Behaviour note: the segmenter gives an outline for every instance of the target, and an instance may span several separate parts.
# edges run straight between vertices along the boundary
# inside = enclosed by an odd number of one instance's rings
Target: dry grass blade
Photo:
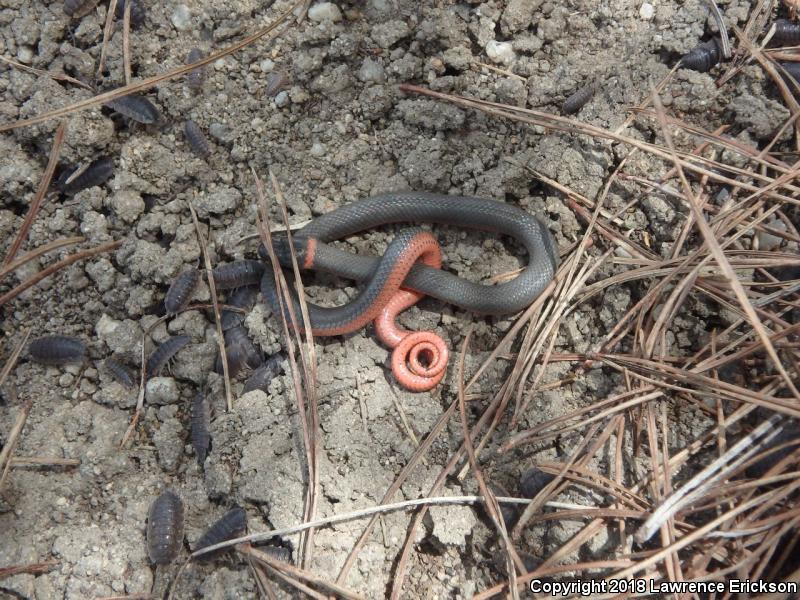
[[[106,16],[106,19],[104,27],[102,44],[100,57],[96,74],[97,78],[101,78],[105,65],[105,61],[116,14],[116,8],[119,0],[110,0]]]
[[[0,476],[0,490],[2,490],[11,467],[11,458],[32,407],[33,399],[29,399],[21,405],[15,422],[10,431],[0,454],[0,471],[3,473]],[[16,401],[16,392],[12,389],[12,400]]]
[[[54,73],[44,70],[34,68],[23,64],[4,56],[0,56],[0,61],[20,70],[42,77],[48,77],[54,80],[62,81],[79,86],[93,92],[93,88],[89,85],[63,73]]]
[[[72,264],[81,260],[116,249],[121,245],[122,241],[115,241],[102,244],[93,248],[81,251],[67,257],[41,271],[0,297],[0,307],[16,297],[27,289],[35,285],[47,277]]]
[[[11,466],[14,467],[37,466],[48,466],[71,467],[80,466],[81,462],[80,460],[76,459],[49,457],[16,457],[11,459]]]
[[[24,349],[31,332],[29,329],[22,336],[21,340],[15,347],[8,359],[4,364],[2,370],[0,370],[0,385],[1,387],[16,364],[19,357]]]
[[[132,76],[131,67],[130,44],[130,25],[132,5],[132,1],[126,1],[123,16],[123,40],[122,44],[123,52],[123,64],[125,80],[125,86],[130,85]]]
[[[228,411],[232,410],[233,401],[227,356],[221,321],[218,297],[215,283],[213,275],[213,269],[208,251],[207,243],[200,226],[195,209],[191,201],[187,201],[194,225],[198,241],[203,257],[207,280],[213,304],[217,341],[223,368],[223,374],[226,398],[226,407]]]
[[[16,259],[7,265],[0,267],[0,280],[1,280],[21,266],[39,257],[46,253],[59,248],[84,242],[86,238],[79,236],[74,237],[64,238],[43,245],[36,248]]]
[[[727,283],[732,289],[736,297],[762,342],[773,363],[797,401],[800,401],[800,393],[782,363],[770,340],[769,335],[755,311],[744,288],[736,275],[720,245],[705,219],[702,213],[696,197],[685,176],[677,157],[659,97],[654,94],[654,103],[661,125],[663,134],[679,176],[685,194],[694,215],[694,219],[710,251],[727,279]]]
[[[231,46],[212,54],[194,63],[177,67],[166,72],[74,103],[65,107],[53,110],[31,118],[0,124],[0,132],[7,131],[21,127],[37,124],[106,103],[114,99],[134,93],[147,90],[164,81],[170,80],[187,73],[195,68],[209,64],[223,57],[236,52],[258,40],[271,34],[281,25],[285,24],[299,2],[295,2],[290,9],[281,14],[270,24]]]
[[[35,196],[30,205],[28,212],[17,236],[8,251],[3,262],[4,267],[9,265],[13,260],[24,242],[37,215],[50,185],[51,180],[56,168],[61,149],[67,129],[66,121],[62,121],[59,126],[55,134],[53,144],[46,168],[44,172]]]
[[[38,563],[34,563],[26,565],[19,565],[8,567],[4,567],[0,568],[0,579],[5,579],[5,578],[20,574],[39,574],[46,573],[56,568],[60,563],[55,560],[49,560]]]

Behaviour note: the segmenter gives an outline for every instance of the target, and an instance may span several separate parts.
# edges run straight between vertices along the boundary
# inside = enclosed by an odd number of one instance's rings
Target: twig
[[[30,398],[20,406],[20,410],[0,454],[0,469],[3,473],[0,477],[0,489],[2,489],[10,469],[11,465],[10,459],[17,444],[18,440],[32,407],[33,399]],[[12,388],[12,396],[17,396]]]
[[[133,2],[131,1],[126,1],[123,16],[123,38],[122,42],[123,56],[123,66],[126,86],[131,84],[131,68],[130,43],[130,27],[131,13]]]
[[[31,332],[31,329],[25,331],[20,341],[14,349],[8,359],[4,364],[2,370],[0,370],[0,385],[1,387],[16,364],[19,357],[24,349]]]
[[[57,560],[48,560],[43,562],[24,565],[19,565],[8,567],[4,567],[0,568],[0,579],[2,579],[16,575],[25,573],[30,574],[40,574],[48,572],[52,570],[60,564]]]

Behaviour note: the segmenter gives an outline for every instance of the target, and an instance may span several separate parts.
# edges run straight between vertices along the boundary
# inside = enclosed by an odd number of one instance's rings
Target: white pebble
[[[308,11],[308,17],[311,21],[318,22],[328,21],[333,22],[339,22],[342,18],[342,13],[336,4],[329,2],[322,2],[310,7]]]
[[[314,142],[310,150],[310,154],[315,157],[321,157],[325,154],[326,150],[324,145],[318,142]]]
[[[507,64],[514,60],[515,55],[512,44],[509,42],[499,42],[491,39],[486,46],[486,53],[490,60],[496,63]]]
[[[274,101],[276,106],[280,108],[284,107],[289,105],[290,100],[289,95],[287,91],[282,91],[276,95]]]
[[[646,2],[641,5],[639,13],[641,19],[647,21],[651,20],[654,16],[655,12],[655,7],[651,4]]]
[[[263,59],[259,64],[260,69],[264,73],[271,73],[275,66],[275,62],[270,59]]]
[[[191,10],[185,5],[180,3],[171,14],[170,19],[175,28],[180,31],[187,31],[191,26]]]
[[[17,53],[17,58],[21,63],[26,64],[30,64],[33,59],[33,52],[30,47],[24,46],[20,46]]]

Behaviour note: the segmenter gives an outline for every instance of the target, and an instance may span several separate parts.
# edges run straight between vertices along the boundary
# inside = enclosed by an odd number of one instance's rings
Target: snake
[[[301,270],[317,270],[364,283],[362,290],[353,300],[339,307],[323,307],[307,302],[310,329],[314,336],[338,336],[354,332],[374,321],[380,339],[395,349],[391,367],[399,382],[412,391],[431,389],[441,380],[448,355],[445,343],[432,332],[407,332],[396,327],[393,320],[401,310],[428,296],[478,314],[499,316],[516,313],[529,307],[554,277],[558,264],[557,247],[548,229],[539,219],[518,207],[491,199],[422,192],[392,192],[353,202],[316,218],[293,234],[291,249],[287,237],[273,237],[273,249],[279,264],[291,267],[293,253]],[[495,285],[474,283],[441,269],[441,251],[433,233],[420,228],[420,224],[437,224],[507,235],[523,245],[528,255],[528,263],[514,279]],[[363,231],[398,223],[415,225],[399,232],[381,257],[352,254],[329,244]],[[274,314],[280,314],[281,308],[273,272],[267,269],[261,280],[261,292]],[[290,290],[295,315],[301,315],[300,303],[294,291]],[[258,253],[268,262],[268,253],[262,243]],[[291,322],[288,307],[283,307],[287,322]]]

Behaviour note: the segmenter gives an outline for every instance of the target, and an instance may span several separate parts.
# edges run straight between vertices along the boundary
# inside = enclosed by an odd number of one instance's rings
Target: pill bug
[[[242,326],[237,326],[230,329],[224,333],[226,357],[227,355],[229,376],[234,378],[242,369],[255,369],[261,365],[263,361],[263,357],[261,352],[254,344],[249,337],[246,329]],[[222,362],[222,357],[218,354],[215,367],[217,373],[223,373]]]
[[[144,97],[132,94],[124,96],[108,101],[104,105],[125,117],[134,121],[145,124],[152,124],[158,122],[160,118],[160,114],[154,105]]]
[[[56,335],[49,335],[33,339],[29,346],[28,353],[32,360],[41,364],[57,366],[73,363],[80,363],[85,359],[87,351],[85,344],[78,338],[70,336]]]
[[[165,297],[164,303],[167,314],[175,314],[179,312],[188,305],[196,289],[199,282],[199,272],[195,269],[190,269],[177,276],[170,286]]]
[[[165,364],[181,349],[189,343],[190,337],[181,335],[170,337],[153,351],[147,360],[145,372],[148,379],[158,374]]]
[[[281,355],[275,355],[270,358],[262,365],[253,371],[253,372],[246,381],[242,393],[247,393],[256,390],[267,392],[269,384],[277,375],[280,372],[282,359]]]
[[[276,95],[289,84],[289,78],[284,72],[278,71],[269,73],[266,80],[265,93],[268,97],[272,97]]]
[[[112,158],[107,157],[96,160],[83,169],[77,168],[67,168],[58,178],[56,185],[62,192],[68,195],[72,195],[77,193],[82,190],[101,185],[113,175],[114,167],[114,162]]]
[[[65,14],[72,18],[81,18],[91,12],[99,2],[99,0],[65,0],[63,8]]]
[[[216,287],[223,290],[258,284],[264,271],[264,265],[260,261],[244,259],[221,265],[213,269],[213,275]]]
[[[186,78],[187,84],[190,89],[197,91],[202,89],[205,78],[205,67],[197,67],[189,72]],[[187,56],[186,64],[191,64],[203,59],[205,57],[202,51],[198,48],[192,48]]]
[[[720,62],[722,54],[720,47],[720,42],[718,38],[713,38],[704,43],[699,44],[683,57],[681,63],[684,68],[700,72],[707,72]]]
[[[209,144],[201,128],[193,120],[187,120],[184,125],[184,133],[190,147],[195,154],[202,158],[207,158],[210,154]]]
[[[267,554],[273,558],[282,562],[291,564],[292,560],[291,559],[292,554],[290,549],[282,546],[274,546],[270,545],[268,546],[264,546],[260,548],[263,552]]]
[[[144,6],[137,0],[118,0],[115,11],[115,16],[117,20],[121,22],[124,18],[126,2],[130,2],[131,6],[130,23],[131,28],[135,29],[143,25],[146,17],[146,12]]]
[[[236,506],[211,525],[207,531],[200,537],[195,547],[195,551],[235,538],[239,537],[246,532],[247,524],[247,515],[243,508]],[[225,550],[221,549],[200,556],[197,560],[204,561],[212,559]]]
[[[198,393],[194,400],[192,405],[191,424],[191,441],[201,468],[204,463],[209,451],[211,445],[210,426],[210,414],[208,402],[206,396],[202,393]]]
[[[225,303],[230,306],[243,309],[247,312],[254,306],[259,292],[257,287],[253,286],[244,286],[235,289],[231,294]],[[224,331],[241,324],[246,316],[241,312],[230,310],[222,310],[221,317],[221,326]]]
[[[179,553],[183,540],[184,520],[184,510],[183,503],[179,496],[171,491],[165,491],[151,505],[148,513],[147,530],[147,540],[148,554],[152,563],[161,565],[171,563]]]
[[[532,467],[521,474],[519,488],[523,497],[528,498],[533,498],[547,485],[554,479],[553,475],[547,473],[536,467]]]
[[[798,96],[798,92],[795,85],[788,79],[790,77],[800,84],[800,63],[794,62],[781,62],[780,65],[786,73],[783,77],[793,94]]]
[[[772,41],[779,45],[792,45],[800,43],[800,24],[787,19],[779,19],[774,22],[775,30]]]
[[[127,388],[132,389],[136,386],[136,379],[132,371],[120,362],[112,358],[109,358],[104,361],[104,365],[107,371],[121,384]]]
[[[562,112],[565,114],[575,114],[589,102],[596,92],[598,87],[596,82],[591,82],[572,93],[564,102],[562,106]]]

